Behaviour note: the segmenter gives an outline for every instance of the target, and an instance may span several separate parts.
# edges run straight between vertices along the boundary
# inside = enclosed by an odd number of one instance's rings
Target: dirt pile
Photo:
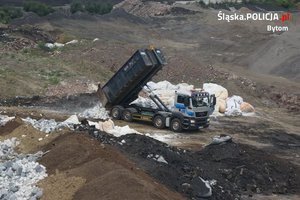
[[[2,43],[0,50],[4,50],[3,49],[7,51],[16,50],[20,50],[26,48],[33,48],[39,42],[43,41],[45,42],[54,41],[54,37],[50,34],[36,27],[28,25],[18,27],[10,26],[0,28],[0,43]]]
[[[79,94],[82,93],[96,92],[97,88],[97,86],[95,82],[87,80],[77,80],[69,81],[71,80],[61,81],[58,85],[48,87],[46,92],[45,95],[48,96],[52,96],[61,97]]]
[[[300,63],[300,57],[299,53],[300,45],[299,41],[300,37],[300,25],[296,25],[298,26],[292,27],[288,31],[279,35],[274,36],[270,41],[263,45],[256,51],[252,53],[252,55],[247,58],[248,65],[250,69],[258,73],[271,74],[284,77],[292,80],[299,81],[300,73],[300,68],[298,67]],[[293,17],[299,17],[295,13]]]
[[[94,140],[81,134],[70,133],[59,137],[44,147],[44,151],[51,151],[41,159],[41,163],[46,166],[50,178],[45,180],[40,184],[47,186],[43,199],[60,199],[64,200],[69,199],[139,199],[154,200],[183,199],[179,194],[170,191],[164,186],[155,182],[154,180],[140,170],[131,162],[113,148],[109,146],[101,144]],[[74,182],[66,183],[66,179]],[[57,193],[57,189],[62,192]]]
[[[115,146],[137,163],[139,167],[143,169],[162,183],[165,184],[189,198],[199,199],[199,194],[204,193],[203,188],[199,187],[199,177],[209,181],[213,189],[212,199],[233,199],[238,198],[242,195],[265,194],[299,194],[300,190],[299,188],[300,178],[299,176],[300,168],[290,163],[273,156],[272,155],[249,146],[230,142],[219,145],[209,145],[202,150],[197,152],[187,151],[172,147],[151,138],[140,135],[133,134],[122,136],[118,138],[113,137],[101,132],[95,131],[95,129],[89,129],[89,133],[103,143],[108,143]],[[162,156],[167,163],[157,161],[150,156],[155,155]],[[81,126],[81,130],[86,129]]]

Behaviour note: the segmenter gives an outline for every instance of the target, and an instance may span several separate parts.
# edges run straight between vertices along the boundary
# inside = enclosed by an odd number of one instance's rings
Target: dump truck
[[[209,127],[209,115],[213,112],[216,101],[215,97],[206,92],[200,91],[194,91],[189,95],[176,92],[174,102],[175,102],[172,108],[166,106],[156,94],[152,92],[148,93],[149,98],[155,103],[156,107],[157,108],[145,107],[131,103],[137,99],[140,92],[152,78],[159,71],[167,64],[161,49],[152,48],[148,49],[138,49],[131,57],[113,76],[104,86],[99,88],[98,93],[102,105],[109,109],[111,117],[118,120],[122,119],[129,122],[133,121],[144,121],[149,122],[157,128],[162,129],[167,127],[175,132],[179,132],[183,130],[189,130]]]

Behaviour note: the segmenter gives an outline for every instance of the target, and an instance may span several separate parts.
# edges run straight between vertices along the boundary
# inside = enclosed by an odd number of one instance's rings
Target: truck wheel
[[[161,129],[165,128],[165,120],[163,116],[159,115],[158,115],[154,117],[153,122],[154,127],[159,128],[157,129]]]
[[[130,122],[132,121],[132,113],[129,109],[125,109],[122,114],[122,117],[125,121]]]
[[[111,111],[111,115],[113,119],[119,120],[121,118],[122,112],[122,108],[119,106],[115,106],[117,107],[113,107]]]
[[[182,127],[181,122],[178,118],[176,118],[172,120],[170,126],[171,130],[175,132],[179,132],[182,131]]]

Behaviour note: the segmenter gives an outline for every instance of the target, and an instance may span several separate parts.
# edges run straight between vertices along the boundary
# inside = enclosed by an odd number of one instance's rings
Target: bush
[[[76,1],[71,3],[71,8],[70,9],[71,13],[75,13],[79,11],[82,12],[84,12],[84,7],[83,3],[79,2],[80,1]]]
[[[295,6],[295,1],[293,0],[276,0],[277,5],[278,5],[285,8],[290,8]]]
[[[109,3],[99,2],[92,2],[90,1],[83,3],[80,1],[76,0],[72,2],[70,10],[73,14],[74,13],[78,11],[84,12],[84,11],[88,12],[92,14],[99,14],[101,15],[109,13],[113,9],[113,5]]]
[[[55,11],[54,10],[52,7],[42,3],[34,1],[28,1],[27,3],[26,1],[23,7],[25,11],[29,12],[33,12],[40,16],[45,16]]]
[[[90,2],[85,5],[85,7],[86,11],[92,14],[99,14],[101,15],[109,13],[112,10],[113,6],[111,4],[107,3],[102,3]]]
[[[274,5],[286,8],[290,8],[295,7],[298,0],[243,0],[243,2],[246,2],[256,4],[265,4],[263,3],[267,4]]]
[[[5,24],[10,22],[10,20],[24,16],[23,15],[23,13],[21,9],[20,8],[8,7],[0,7],[0,23],[4,23]]]

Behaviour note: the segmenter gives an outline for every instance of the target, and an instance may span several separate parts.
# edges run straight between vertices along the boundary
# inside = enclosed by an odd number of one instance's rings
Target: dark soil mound
[[[88,132],[102,142],[114,145],[136,162],[138,166],[157,179],[162,183],[174,189],[190,199],[202,199],[198,196],[207,192],[202,182],[199,177],[212,182],[216,181],[216,185],[212,184],[213,193],[211,199],[239,199],[241,195],[251,195],[255,193],[272,194],[270,193],[291,194],[300,193],[300,168],[284,160],[273,156],[265,152],[246,145],[230,142],[218,145],[209,145],[202,150],[197,152],[185,151],[168,145],[151,138],[145,136],[133,134],[123,136],[118,138],[90,129]],[[162,156],[168,164],[154,160],[155,156]]]
[[[10,134],[10,133],[21,125],[21,122],[16,120],[11,120],[13,121],[9,121],[5,126],[0,126],[0,136],[4,136]]]
[[[98,103],[99,99],[95,93],[84,93],[86,94],[72,95],[64,97],[57,97],[53,96],[49,97],[40,96],[26,97],[17,97],[9,99],[0,99],[0,106],[30,106],[43,107],[50,108],[54,110],[63,110],[68,112],[81,111],[87,108],[94,106]],[[75,110],[79,108],[81,109],[79,110]]]

